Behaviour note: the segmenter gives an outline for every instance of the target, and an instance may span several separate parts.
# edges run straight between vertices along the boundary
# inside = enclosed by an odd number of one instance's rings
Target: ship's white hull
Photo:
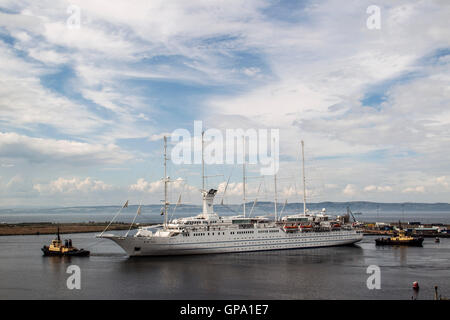
[[[157,256],[180,255],[205,254],[258,251],[296,249],[346,245],[358,242],[362,239],[363,235],[353,230],[350,231],[344,230],[343,231],[321,232],[308,232],[288,233],[280,232],[280,234],[255,236],[249,235],[243,235],[237,237],[222,235],[198,237],[183,237],[169,238],[147,237],[122,237],[110,235],[104,237],[110,239],[115,242],[130,256]]]

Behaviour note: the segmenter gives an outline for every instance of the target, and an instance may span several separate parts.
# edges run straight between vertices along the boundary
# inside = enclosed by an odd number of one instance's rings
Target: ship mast
[[[168,182],[167,173],[167,159],[168,161],[167,154],[167,138],[168,137],[164,136],[164,228],[167,228],[167,207],[168,203],[167,194],[167,186]]]
[[[243,214],[245,219],[246,213],[246,188],[245,190],[246,184],[246,180],[245,167],[246,157],[245,152],[246,148],[245,143],[245,136],[243,136]]]
[[[277,176],[278,175],[274,174],[274,184],[275,198],[274,209],[275,221],[277,221]]]
[[[305,141],[301,140],[302,152],[302,164],[303,182],[303,204],[304,214],[306,214],[306,186],[305,171],[304,164],[305,160],[304,159],[304,142]]]
[[[205,189],[205,174],[204,155],[204,131],[202,131],[201,139],[202,159],[202,187],[201,191],[202,197],[202,213],[204,217],[208,214],[207,194],[208,194],[206,190]]]
[[[204,131],[202,131],[201,141],[202,151],[202,194],[206,191],[205,188],[205,183],[204,160]]]

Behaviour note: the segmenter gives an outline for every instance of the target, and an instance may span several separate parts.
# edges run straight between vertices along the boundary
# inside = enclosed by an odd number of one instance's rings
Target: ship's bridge
[[[212,223],[216,223],[220,222],[220,219],[218,215],[214,213],[206,215],[202,213],[197,216],[193,217],[182,218],[173,220],[171,224],[179,224],[197,226],[207,225]]]

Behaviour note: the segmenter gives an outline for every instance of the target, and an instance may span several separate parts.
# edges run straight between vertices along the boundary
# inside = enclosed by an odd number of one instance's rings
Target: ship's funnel
[[[214,210],[213,209],[213,204],[214,198],[217,192],[218,191],[214,189],[210,189],[208,192],[204,191],[203,192],[203,214],[205,215],[212,214]]]

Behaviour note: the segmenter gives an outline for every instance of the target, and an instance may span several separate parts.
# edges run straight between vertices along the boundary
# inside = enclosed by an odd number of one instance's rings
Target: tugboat
[[[417,237],[407,236],[405,232],[406,231],[400,230],[398,235],[393,237],[387,238],[379,238],[375,240],[377,246],[378,245],[396,245],[415,246],[422,246],[422,244],[424,240],[422,237]]]
[[[50,246],[44,246],[41,248],[44,256],[90,256],[90,251],[82,249],[78,249],[72,246],[72,239],[64,240],[64,246],[60,238],[59,228],[58,226],[57,233],[57,238],[53,240]]]

